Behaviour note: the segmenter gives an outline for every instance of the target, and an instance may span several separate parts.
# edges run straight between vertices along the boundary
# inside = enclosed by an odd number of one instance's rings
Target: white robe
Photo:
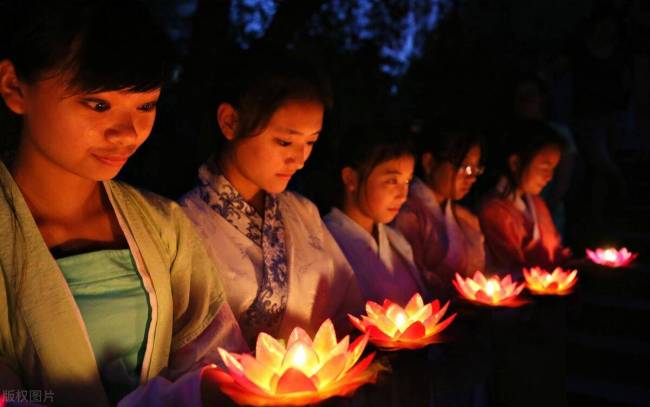
[[[425,299],[429,299],[429,294],[414,263],[413,255],[410,245],[398,231],[386,225],[378,223],[377,228],[378,240],[340,210],[335,208],[324,218],[325,223],[345,254],[357,277],[361,291],[366,300],[371,300],[381,303],[386,298],[404,306],[415,292],[419,292]]]
[[[297,326],[301,327],[313,336],[324,319],[331,318],[340,337],[351,330],[346,313],[358,314],[364,307],[355,275],[340,249],[321,220],[317,208],[308,199],[291,192],[282,192],[278,197],[286,234],[286,246],[288,263],[289,289],[286,311],[277,332],[272,334],[277,337],[287,339],[292,329]],[[238,320],[250,306],[256,297],[263,269],[263,255],[261,247],[246,237],[201,199],[198,187],[182,197],[180,202],[202,237],[209,255],[220,271],[220,275],[230,307]]]

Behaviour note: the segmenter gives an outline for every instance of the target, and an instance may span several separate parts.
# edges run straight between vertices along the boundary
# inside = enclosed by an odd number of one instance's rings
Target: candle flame
[[[489,296],[492,296],[498,289],[498,283],[492,279],[489,279],[485,287],[486,294]]]
[[[305,350],[303,345],[298,345],[297,349],[294,354],[293,357],[292,362],[292,366],[299,368],[305,367],[304,366],[306,362],[306,355]]]

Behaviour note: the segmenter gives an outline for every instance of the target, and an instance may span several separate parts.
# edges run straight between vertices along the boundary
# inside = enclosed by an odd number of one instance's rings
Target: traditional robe
[[[240,351],[246,347],[218,278],[219,272],[209,260],[195,230],[178,205],[153,194],[141,192],[123,183],[107,181],[103,184],[127,241],[148,296],[151,314],[140,378],[141,386],[125,398],[119,405],[197,405],[200,401],[200,367],[218,360],[217,346]],[[7,169],[0,162],[0,307],[0,387],[7,389],[39,389],[53,392],[56,405],[81,405],[108,406],[108,401],[101,382],[96,360],[79,310],[56,261],[52,256],[22,195]]]
[[[560,237],[556,229],[547,206],[541,197],[527,194],[517,201],[504,197],[496,191],[492,191],[482,201],[479,208],[479,217],[482,229],[486,237],[488,269],[499,274],[512,273],[517,276],[521,275],[523,267],[539,266],[549,268],[558,264],[563,260],[563,250]]]
[[[473,275],[476,270],[484,270],[485,264],[484,238],[481,232],[478,220],[471,212],[449,200],[442,208],[438,203],[432,190],[422,181],[416,178],[411,184],[408,199],[401,209],[395,221],[396,226],[409,242],[413,249],[415,262],[426,280],[432,285],[442,284],[444,288],[450,288],[451,280],[456,272],[464,276]]]
[[[405,305],[414,293],[418,292],[427,300],[430,296],[428,291],[414,262],[411,247],[404,237],[396,230],[386,225],[380,223],[376,224],[377,232],[377,240],[359,225],[337,208],[333,208],[331,212],[324,218],[325,223],[346,256],[358,279],[360,288],[365,300],[371,300],[381,303],[385,299],[390,299],[399,304]]]
[[[295,326],[300,326],[312,335],[326,318],[332,319],[340,336],[351,330],[346,313],[358,313],[363,305],[356,278],[345,257],[321,220],[317,208],[310,201],[299,195],[291,192],[280,193],[267,200],[263,223],[267,225],[269,211],[273,210],[269,202],[276,202],[279,213],[272,212],[274,226],[267,232],[264,225],[261,230],[269,242],[283,238],[284,256],[269,256],[268,247],[259,243],[254,219],[239,219],[254,217],[244,201],[221,174],[212,166],[205,165],[200,170],[201,185],[188,193],[179,201],[198,229],[204,241],[209,255],[221,272],[220,276],[229,303],[236,317],[242,324],[249,343],[253,344],[258,333],[251,329],[250,310],[254,308],[257,314],[266,314],[273,320],[279,308],[281,313],[278,323],[270,320],[267,328],[257,328],[274,336],[286,339]],[[272,298],[268,302],[274,305],[269,311],[258,305],[261,296]],[[249,225],[244,228],[236,224],[240,220]],[[287,272],[285,277],[272,277]],[[276,279],[272,285],[268,279]]]

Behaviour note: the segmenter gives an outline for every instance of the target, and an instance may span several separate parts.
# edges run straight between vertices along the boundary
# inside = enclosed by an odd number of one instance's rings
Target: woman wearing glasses
[[[495,189],[484,198],[479,208],[479,217],[482,229],[487,239],[486,243],[488,268],[501,274],[509,273],[521,276],[521,267],[528,266],[550,267],[562,262],[570,253],[568,249],[562,247],[560,238],[546,204],[543,199],[539,196],[545,186],[552,180],[554,171],[565,148],[566,141],[551,127],[540,121],[527,120],[517,123],[511,130],[502,161],[501,177]]]
[[[443,294],[451,287],[451,280],[456,272],[465,275],[473,274],[477,270],[482,270],[485,262],[484,247],[484,239],[480,229],[478,219],[468,210],[455,202],[465,197],[483,170],[481,163],[482,144],[480,135],[467,131],[445,130],[434,133],[425,129],[421,134],[419,161],[421,172],[421,178],[415,178],[411,184],[409,197],[396,219],[396,225],[410,243],[413,249],[416,264],[433,291],[437,291]]]

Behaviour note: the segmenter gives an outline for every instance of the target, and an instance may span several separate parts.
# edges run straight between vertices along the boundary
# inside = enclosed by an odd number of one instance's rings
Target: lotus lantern
[[[523,268],[523,273],[526,281],[526,285],[529,290],[535,294],[550,295],[565,295],[571,292],[577,281],[577,270],[564,270],[557,266],[552,273],[539,267],[534,267],[530,269]]]
[[[491,306],[507,306],[512,307],[520,305],[518,297],[524,287],[523,283],[513,282],[510,274],[502,278],[495,276],[487,278],[478,270],[472,278],[463,278],[457,272],[453,281],[454,285],[462,297],[474,302]]]
[[[227,369],[215,368],[215,378],[222,392],[241,405],[266,406],[287,406],[313,404],[334,396],[347,396],[365,383],[374,382],[381,368],[375,363],[371,363],[374,357],[374,353],[357,363],[368,342],[368,335],[361,336],[350,345],[348,335],[338,343],[332,322],[327,319],[320,327],[313,339],[301,328],[294,328],[286,345],[265,333],[260,333],[257,339],[255,355],[231,353],[219,347],[219,353]]]
[[[628,266],[638,255],[638,253],[633,253],[624,247],[619,250],[612,248],[605,248],[607,249],[598,248],[594,250],[586,249],[586,253],[588,258],[595,263],[603,266],[615,268]]]
[[[359,318],[349,315],[351,322],[362,332],[369,335],[369,341],[376,346],[384,350],[415,349],[423,347],[440,340],[438,334],[448,326],[455,319],[456,313],[442,321],[449,305],[449,301],[441,308],[438,299],[425,305],[420,294],[416,293],[404,308],[389,300],[384,300],[383,305],[369,300],[366,304],[366,314]]]

